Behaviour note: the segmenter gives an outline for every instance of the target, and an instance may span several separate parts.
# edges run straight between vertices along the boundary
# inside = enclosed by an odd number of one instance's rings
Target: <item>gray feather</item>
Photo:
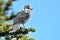
[[[9,33],[16,32],[17,29],[18,31],[18,25],[17,24],[13,25],[12,29],[14,29],[9,32]]]
[[[25,23],[25,20],[29,19],[29,13],[27,13],[23,11],[19,12],[18,15],[14,18],[13,22],[14,24]]]

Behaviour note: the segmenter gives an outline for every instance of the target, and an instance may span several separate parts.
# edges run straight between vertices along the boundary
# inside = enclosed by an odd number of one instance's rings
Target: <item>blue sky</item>
[[[22,8],[23,10],[23,7],[27,4],[31,5],[33,8],[33,9],[30,14],[31,14],[31,16],[29,20],[25,25],[27,27],[32,27],[36,29],[36,32],[34,33],[29,33],[29,36],[31,36],[35,38],[35,40],[60,40],[60,0],[20,0],[13,2],[13,6],[12,7],[15,13],[19,12]],[[10,12],[9,11],[9,13],[10,13]]]

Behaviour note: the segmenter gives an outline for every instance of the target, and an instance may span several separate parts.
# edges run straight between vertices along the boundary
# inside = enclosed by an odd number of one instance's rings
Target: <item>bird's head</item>
[[[25,5],[24,7],[24,11],[27,13],[31,13],[30,12],[33,8],[29,5]]]

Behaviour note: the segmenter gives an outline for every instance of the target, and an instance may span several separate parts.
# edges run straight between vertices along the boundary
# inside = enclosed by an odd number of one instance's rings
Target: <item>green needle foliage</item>
[[[35,32],[35,29],[30,27],[31,28],[26,28],[24,29],[26,30],[22,30],[25,28],[22,27],[21,27],[14,33],[9,33],[9,31],[10,31],[12,26],[12,22],[9,22],[9,20],[12,20],[15,16],[16,18],[16,16],[13,11],[12,11],[10,16],[6,15],[8,14],[8,10],[10,10],[11,5],[12,7],[12,2],[14,1],[18,1],[16,0],[7,0],[7,2],[4,1],[6,0],[0,0],[0,36],[2,36],[13,35],[12,38],[6,37],[6,39],[4,40],[34,40],[34,38],[29,38],[27,34],[30,32]],[[6,13],[6,11],[7,11],[7,12]],[[7,21],[7,22],[6,23],[6,21]]]

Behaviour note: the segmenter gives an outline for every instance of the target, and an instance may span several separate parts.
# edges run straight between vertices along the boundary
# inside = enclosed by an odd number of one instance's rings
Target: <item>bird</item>
[[[27,22],[30,17],[30,12],[33,8],[29,5],[25,5],[23,10],[19,11],[21,12],[18,12],[17,16],[13,19],[13,25],[12,30],[8,33],[16,32],[18,29],[18,24],[22,24],[24,27],[25,28],[24,24]]]

